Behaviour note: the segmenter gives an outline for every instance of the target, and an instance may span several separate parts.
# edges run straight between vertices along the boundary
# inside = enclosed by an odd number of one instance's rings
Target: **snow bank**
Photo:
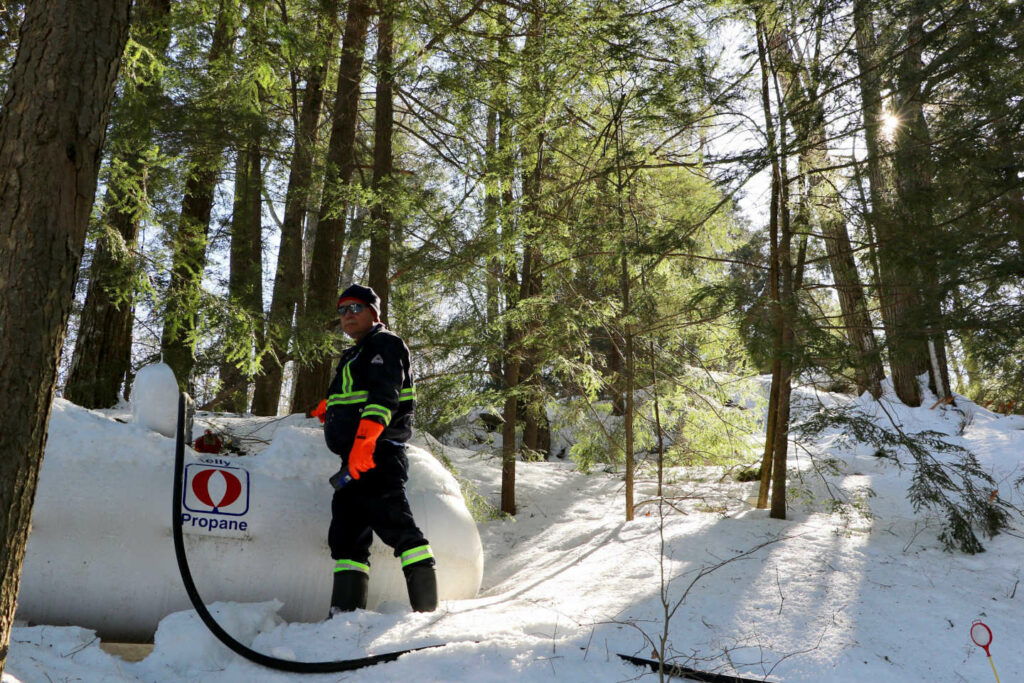
[[[1003,681],[1024,681],[1024,650],[1020,639],[1022,580],[1020,528],[985,541],[987,552],[975,555],[943,552],[935,526],[914,513],[905,493],[910,473],[872,455],[874,449],[861,443],[841,450],[833,432],[791,450],[793,489],[829,476],[831,491],[863,483],[879,493],[864,500],[872,515],[860,520],[836,512],[827,499],[795,501],[785,521],[749,505],[758,483],[723,479],[721,468],[680,468],[667,471],[665,518],[654,505],[642,505],[632,521],[623,521],[624,497],[621,475],[584,474],[553,462],[517,462],[517,517],[490,520],[479,527],[488,562],[480,598],[447,601],[436,614],[410,613],[407,608],[352,612],[314,623],[282,622],[282,602],[219,602],[210,607],[229,631],[261,653],[304,661],[353,658],[413,647],[448,643],[350,675],[311,677],[262,669],[218,645],[191,609],[163,618],[150,656],[132,663],[104,653],[94,631],[76,627],[15,625],[3,683],[70,680],[152,683],[228,683],[357,680],[361,683],[404,681],[556,681],[567,683],[656,679],[657,675],[621,662],[615,653],[648,656],[664,634],[666,656],[673,662],[703,670],[787,683],[876,683],[993,681],[993,665]],[[959,398],[957,408],[908,408],[888,399],[883,406],[864,399],[850,408],[874,412],[880,427],[896,421],[910,433],[934,428],[970,449],[999,485],[1000,495],[1019,502],[1012,485],[1024,472],[1024,417],[1001,417]],[[199,415],[196,430],[223,425],[266,441],[262,455],[231,460],[277,481],[323,477],[332,462],[317,446],[318,425],[296,415],[278,420]],[[58,401],[59,424],[78,428],[76,448],[125,465],[170,457],[167,439]],[[443,453],[486,500],[498,501],[501,489],[501,459],[494,454],[447,447]],[[971,623],[982,619],[993,630],[992,660],[969,640]],[[848,404],[858,400],[800,389],[798,414],[822,403]],[[62,467],[46,473],[71,492],[75,459],[66,443]],[[635,501],[654,498],[658,482],[639,473]],[[227,492],[224,475],[211,476],[206,493],[220,503]],[[808,454],[836,461],[836,471],[811,469]],[[441,445],[421,433],[417,442],[440,455]],[[131,435],[139,450],[123,450]],[[170,505],[161,489],[159,507]],[[190,548],[205,540],[189,536]]]

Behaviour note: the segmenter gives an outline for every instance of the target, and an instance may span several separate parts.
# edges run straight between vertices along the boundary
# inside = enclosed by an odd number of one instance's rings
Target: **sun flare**
[[[893,139],[901,123],[900,118],[892,112],[886,111],[881,115],[881,133],[883,137],[889,140]]]

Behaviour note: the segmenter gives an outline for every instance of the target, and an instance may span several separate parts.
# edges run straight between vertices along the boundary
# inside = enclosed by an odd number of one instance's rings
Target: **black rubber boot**
[[[434,566],[420,564],[414,564],[404,568],[404,570],[410,602],[413,610],[419,612],[433,612],[437,607],[438,602],[436,576]]]
[[[360,571],[340,571],[334,573],[333,589],[331,599],[331,615],[337,612],[347,612],[366,608],[368,591],[368,575]]]

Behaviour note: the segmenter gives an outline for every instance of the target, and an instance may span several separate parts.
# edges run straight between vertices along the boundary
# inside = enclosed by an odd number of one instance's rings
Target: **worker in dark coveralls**
[[[369,576],[369,552],[373,532],[395,551],[405,575],[411,606],[415,611],[428,612],[437,609],[437,588],[433,554],[426,538],[415,523],[404,487],[409,476],[405,444],[411,435],[415,393],[408,348],[401,338],[380,323],[379,297],[371,288],[353,284],[342,293],[337,303],[343,331],[357,343],[343,352],[328,393],[324,429],[327,446],[342,457],[342,475],[347,471],[352,479],[334,491],[328,541],[335,564],[330,613],[366,608]]]

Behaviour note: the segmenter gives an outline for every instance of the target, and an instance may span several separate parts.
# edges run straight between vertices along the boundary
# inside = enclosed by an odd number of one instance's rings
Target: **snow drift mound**
[[[165,363],[154,363],[139,369],[132,386],[131,401],[133,418],[136,423],[170,438],[174,438],[177,421],[177,409],[179,390],[173,370]]]
[[[34,623],[73,624],[97,630],[101,637],[128,640],[149,639],[163,616],[191,607],[177,571],[171,534],[174,441],[135,424],[126,424],[59,399],[54,403],[20,589],[17,618]],[[326,542],[332,491],[326,479],[338,469],[339,459],[326,449],[318,422],[295,415],[280,419],[267,419],[260,436],[273,432],[271,444],[259,455],[199,457],[187,448],[182,522],[186,551],[199,590],[205,602],[282,602],[281,616],[290,621],[319,621],[328,615],[333,565]],[[410,446],[409,503],[437,558],[439,598],[446,600],[473,598],[479,589],[483,568],[481,540],[455,479],[425,450]],[[404,578],[391,550],[375,539],[371,553],[370,610],[392,601],[408,609]]]

